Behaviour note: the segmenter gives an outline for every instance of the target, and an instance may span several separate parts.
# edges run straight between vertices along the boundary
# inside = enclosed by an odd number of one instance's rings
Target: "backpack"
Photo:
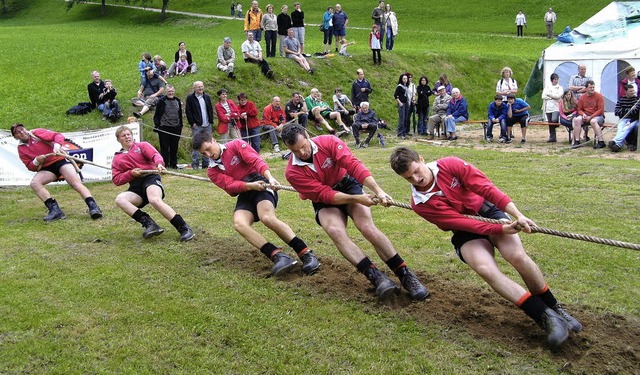
[[[88,113],[92,111],[92,108],[91,103],[87,102],[81,102],[76,105],[72,107],[68,110],[66,112],[67,115],[83,115]]]

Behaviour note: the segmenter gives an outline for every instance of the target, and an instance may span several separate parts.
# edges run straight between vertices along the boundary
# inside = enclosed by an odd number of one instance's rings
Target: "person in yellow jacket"
[[[249,32],[253,33],[255,41],[260,42],[262,35],[261,23],[263,14],[262,10],[258,6],[258,1],[253,0],[251,7],[247,12],[244,18],[244,29],[245,33]]]

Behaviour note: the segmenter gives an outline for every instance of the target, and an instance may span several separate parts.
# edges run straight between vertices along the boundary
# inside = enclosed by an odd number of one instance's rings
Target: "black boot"
[[[569,334],[567,325],[564,319],[553,310],[547,306],[537,322],[548,334],[547,339],[548,344],[554,349],[559,347],[568,338]]]
[[[182,227],[178,229],[178,230],[180,234],[180,241],[185,242],[190,240],[194,238],[195,234],[187,224],[185,223]]]
[[[92,197],[88,197],[90,198],[87,198],[86,203],[89,209],[89,214],[93,220],[95,220],[100,218],[104,215],[103,214],[101,210],[95,201]]]
[[[151,217],[147,215],[148,216],[144,216],[141,220],[142,225],[145,229],[143,233],[143,238],[147,239],[162,234],[165,230],[160,227],[156,224],[156,223]]]
[[[422,284],[414,273],[406,267],[403,267],[402,272],[402,276],[399,276],[403,287],[409,292],[411,299],[416,300],[423,300],[427,298],[430,294],[427,288]]]
[[[311,275],[317,272],[320,266],[320,264],[312,250],[309,250],[299,258],[303,261],[302,271],[307,275]]]
[[[49,210],[49,212],[44,218],[44,222],[49,222],[57,220],[65,219],[66,217],[60,208],[55,199],[51,198],[49,198],[45,203],[45,204]]]
[[[380,299],[384,299],[394,294],[398,294],[399,288],[391,279],[389,279],[386,275],[375,268],[369,268],[365,273],[365,275],[370,282],[376,287],[376,294]]]
[[[553,143],[557,142],[556,135],[556,130],[557,126],[549,126],[549,138],[547,142],[548,143]]]
[[[278,276],[285,273],[289,272],[297,263],[295,259],[283,252],[279,250],[271,259],[275,265],[272,268],[272,272],[273,276]]]

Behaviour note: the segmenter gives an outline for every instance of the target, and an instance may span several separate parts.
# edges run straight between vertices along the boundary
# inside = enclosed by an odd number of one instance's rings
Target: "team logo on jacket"
[[[232,166],[236,165],[240,163],[240,158],[238,156],[234,156],[231,161],[230,164]]]
[[[329,158],[327,158],[323,163],[321,167],[321,169],[326,169],[331,168],[334,164],[333,160]]]
[[[452,188],[452,189],[457,187],[460,186],[459,180],[458,179],[454,177],[452,180],[450,187]]]

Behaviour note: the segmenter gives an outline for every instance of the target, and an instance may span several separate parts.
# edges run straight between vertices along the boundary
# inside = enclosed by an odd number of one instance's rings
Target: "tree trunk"
[[[107,15],[106,14],[106,0],[102,0],[101,9],[101,16]]]
[[[162,3],[161,16],[161,20],[165,20],[166,16],[166,11],[168,7],[169,0],[163,0]]]
[[[1,5],[2,7],[1,14],[5,14],[7,13],[6,0],[1,0]]]

